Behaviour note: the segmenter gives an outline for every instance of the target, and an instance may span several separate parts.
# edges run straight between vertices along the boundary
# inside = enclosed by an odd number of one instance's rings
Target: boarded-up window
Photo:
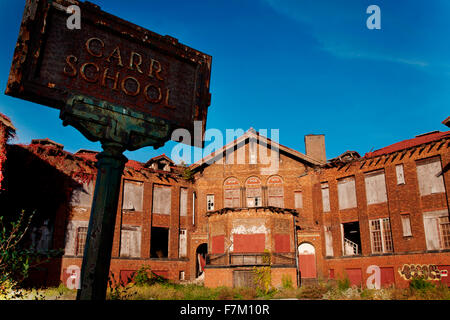
[[[321,184],[322,202],[323,208],[323,212],[329,212],[330,210],[330,203],[329,192],[329,188],[328,183],[323,183]]]
[[[207,195],[207,211],[213,211],[214,209],[214,195]]]
[[[84,242],[86,242],[81,239],[86,237],[82,234],[87,234],[88,225],[89,221],[80,221],[72,220],[68,222],[65,237],[65,247],[64,254],[67,256],[77,256],[79,251],[79,255],[83,255],[84,249]],[[83,247],[78,247],[78,243],[83,243]],[[80,237],[77,235],[80,230]],[[83,227],[85,229],[79,229]]]
[[[287,253],[291,252],[290,241],[290,235],[288,234],[276,234],[274,235],[275,245],[275,252],[280,253]]]
[[[405,184],[404,170],[403,165],[404,164],[398,164],[400,165],[396,165],[396,170],[397,184]]]
[[[427,250],[433,250],[446,249],[450,248],[450,226],[448,212],[447,210],[438,210],[440,211],[428,212],[424,213],[423,216],[424,225],[426,241],[427,246]]]
[[[187,233],[186,229],[180,229],[179,232],[179,257],[186,257],[187,255]]]
[[[188,190],[185,188],[181,188],[180,193],[180,216],[187,216],[188,202]]]
[[[157,214],[161,214],[170,215],[171,211],[171,188],[169,187],[155,186],[153,192],[153,203],[152,212]]]
[[[383,287],[387,287],[395,283],[394,270],[394,268],[392,267],[381,267],[380,270],[381,276],[380,274],[381,286]]]
[[[402,215],[401,217],[403,233],[403,236],[412,236],[411,225],[410,220],[410,216],[409,214],[407,215]]]
[[[295,191],[294,193],[295,207],[296,209],[300,209],[303,208],[303,195],[301,191]]]
[[[123,191],[123,199],[122,210],[138,211],[139,212],[143,210],[143,183],[141,182],[125,181]]]
[[[283,182],[281,178],[282,177],[274,176],[269,178],[267,183],[268,187],[268,205],[271,206],[276,207],[280,207],[280,208],[284,207],[284,197]]]
[[[343,209],[354,208],[357,206],[356,194],[355,183],[355,178],[353,177],[349,177],[338,181],[338,191],[339,209]]]
[[[233,251],[237,253],[260,253],[264,252],[265,246],[265,234],[233,234]]]
[[[246,191],[247,207],[255,207],[262,206],[262,193],[261,182],[259,178],[256,177],[252,177],[247,179],[246,184]]]
[[[344,270],[347,273],[349,281],[352,286],[360,286],[362,282],[362,270],[357,268],[349,268]]]
[[[326,252],[326,256],[334,256],[333,247],[333,240],[332,236],[331,227],[324,226],[325,244]]]
[[[255,272],[251,270],[234,270],[233,273],[233,287],[237,288],[242,287],[249,288],[253,288],[256,286],[255,277]]]
[[[211,253],[214,254],[223,254],[225,251],[225,236],[223,235],[219,235],[217,236],[213,236],[211,239]]]
[[[141,253],[141,229],[139,226],[135,226],[123,225],[121,229],[120,257],[140,257]]]
[[[378,171],[376,172],[372,172],[365,175],[365,179],[366,195],[368,205],[372,204],[383,203],[387,201],[387,197],[385,181],[385,175],[383,171]]]
[[[441,162],[439,157],[423,160],[417,162],[417,173],[420,193],[422,196],[437,193],[441,193],[445,192],[442,171]]]
[[[75,188],[72,194],[71,204],[72,206],[85,207],[91,207],[93,198],[94,188],[94,182],[92,181],[88,183],[85,183],[81,186]]]
[[[240,203],[240,185],[239,181],[235,178],[231,177],[233,178],[228,178],[224,183],[224,207],[227,208],[236,208],[241,206]]]

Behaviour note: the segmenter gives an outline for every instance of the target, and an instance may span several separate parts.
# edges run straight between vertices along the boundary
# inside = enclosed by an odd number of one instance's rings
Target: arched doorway
[[[208,251],[207,249],[207,245],[208,244],[204,243],[198,246],[196,250],[196,278],[198,278],[203,273],[206,262],[206,256]]]
[[[299,245],[298,249],[299,259],[299,266],[300,274],[302,279],[311,279],[316,278],[316,264],[315,249],[313,245],[305,242]]]

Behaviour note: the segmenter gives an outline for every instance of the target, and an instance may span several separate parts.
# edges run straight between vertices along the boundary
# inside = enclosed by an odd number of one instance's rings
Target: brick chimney
[[[305,149],[306,155],[316,160],[326,163],[327,159],[326,157],[325,140],[325,135],[321,134],[311,134],[305,136]]]

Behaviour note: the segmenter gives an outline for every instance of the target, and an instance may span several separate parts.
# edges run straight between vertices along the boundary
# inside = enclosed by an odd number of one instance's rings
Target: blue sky
[[[355,150],[361,154],[425,132],[448,129],[441,123],[450,113],[450,0],[369,0],[317,0],[313,1],[301,0],[148,0],[90,0],[104,10],[160,34],[173,36],[183,43],[213,56],[211,87],[212,100],[206,128],[227,129],[279,129],[280,143],[304,153],[304,134],[325,134],[328,159],[334,157],[347,150]],[[25,0],[0,0],[0,30],[2,37],[0,52],[0,112],[10,117],[18,129],[17,143],[28,143],[35,138],[49,138],[63,144],[66,150],[73,152],[82,149],[100,150],[100,144],[90,142],[72,127],[63,127],[57,110],[9,97],[4,95],[14,48],[16,42]],[[150,147],[125,154],[130,159],[144,161],[162,153],[170,154],[175,143],[169,142],[157,151]],[[367,7],[374,4],[381,8],[381,30],[370,30],[366,28]]]

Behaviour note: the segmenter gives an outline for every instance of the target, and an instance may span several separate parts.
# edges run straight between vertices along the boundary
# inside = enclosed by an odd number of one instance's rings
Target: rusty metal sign
[[[143,118],[147,117],[163,121],[170,127],[170,132],[177,128],[186,128],[194,137],[194,121],[202,121],[202,136],[205,130],[207,111],[211,98],[209,87],[212,57],[180,43],[175,38],[160,35],[135,25],[103,11],[97,5],[70,0],[27,0],[24,14],[7,86],[6,94],[58,109],[63,108],[69,103],[83,96],[115,107],[119,106],[122,113]],[[67,7],[74,4],[81,8],[81,29],[68,29],[66,23],[68,18]]]

